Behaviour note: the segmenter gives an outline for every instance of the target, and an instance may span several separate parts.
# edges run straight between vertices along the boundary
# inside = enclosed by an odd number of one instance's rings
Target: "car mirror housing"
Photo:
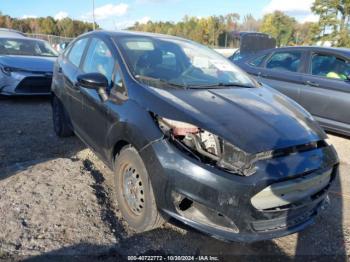
[[[103,74],[99,73],[86,73],[88,74],[83,74],[78,76],[77,78],[79,86],[90,89],[93,89],[97,91],[102,101],[104,101],[108,99],[107,92],[106,94],[106,90],[108,87],[108,80]]]
[[[80,86],[91,89],[95,89],[97,90],[101,88],[106,89],[107,89],[108,85],[108,81],[106,77],[103,74],[99,73],[89,73],[85,74],[79,75],[77,79]]]

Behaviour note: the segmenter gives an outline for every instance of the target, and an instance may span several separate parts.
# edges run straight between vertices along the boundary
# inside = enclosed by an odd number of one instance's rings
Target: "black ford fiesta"
[[[143,33],[98,31],[82,35],[71,43],[55,64],[52,88],[52,99],[54,128],[57,135],[63,137],[75,134],[91,148],[114,172],[116,200],[125,219],[133,229],[139,232],[159,227],[167,218],[174,218],[212,236],[225,240],[250,242],[278,237],[300,231],[313,222],[317,213],[328,201],[327,192],[338,171],[338,159],[334,148],[326,142],[326,135],[308,112],[287,97],[268,87],[257,83],[230,62],[212,50],[191,41],[175,37]]]

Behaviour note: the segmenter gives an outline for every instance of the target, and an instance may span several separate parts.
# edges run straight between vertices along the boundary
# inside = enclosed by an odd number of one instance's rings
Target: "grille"
[[[263,232],[279,230],[287,228],[291,228],[297,226],[306,222],[310,219],[317,214],[317,208],[306,211],[300,213],[302,214],[295,216],[292,215],[275,219],[253,222],[252,225],[255,231],[259,232]]]
[[[331,180],[331,175],[334,169],[326,169],[328,170],[317,171],[307,175],[286,181],[273,184],[267,187],[252,197],[251,202],[253,206],[259,210],[269,210],[277,208],[282,208],[288,205],[303,202],[324,189],[328,186]]]
[[[23,79],[17,87],[16,89],[16,93],[25,93],[23,94],[30,93],[35,93],[39,94],[44,93],[49,93],[51,88],[52,77],[28,77],[24,79]]]

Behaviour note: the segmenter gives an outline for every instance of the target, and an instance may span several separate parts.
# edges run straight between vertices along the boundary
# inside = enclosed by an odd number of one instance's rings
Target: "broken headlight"
[[[207,131],[188,123],[158,117],[157,121],[160,128],[165,135],[178,144],[182,146],[201,160],[205,162],[216,166],[229,172],[244,176],[248,176],[255,173],[255,168],[252,160],[252,156],[246,153],[237,147],[217,136]]]

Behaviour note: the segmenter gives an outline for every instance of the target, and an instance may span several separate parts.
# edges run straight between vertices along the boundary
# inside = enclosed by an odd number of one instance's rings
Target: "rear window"
[[[272,55],[272,56],[266,65],[266,68],[274,70],[283,71],[297,72],[299,68],[301,60],[301,52],[297,51],[293,51],[291,52],[278,52]]]
[[[36,56],[43,56],[54,57],[59,54],[53,49],[51,47],[48,43],[44,41],[21,38],[22,39],[10,38],[0,38],[0,55],[13,55]]]
[[[249,65],[257,67],[261,66],[262,63],[267,56],[269,54],[265,54],[260,56],[259,56],[256,58],[252,59],[249,63]]]

